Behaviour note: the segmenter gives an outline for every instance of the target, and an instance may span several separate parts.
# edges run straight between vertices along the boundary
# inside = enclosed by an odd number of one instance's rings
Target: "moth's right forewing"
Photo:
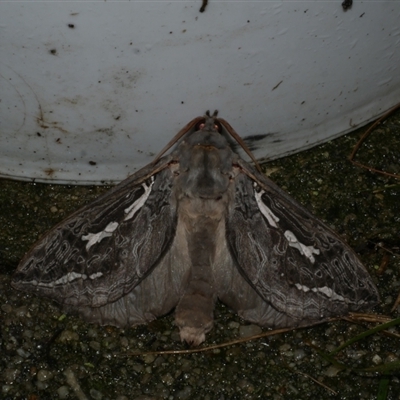
[[[167,167],[170,157],[166,156],[155,165],[147,166],[90,204],[79,210],[52,229],[28,252],[19,265],[13,278],[12,285],[17,289],[33,292],[53,299],[62,304],[80,307],[98,307],[114,302],[129,292],[143,280],[160,261],[168,250],[174,238],[176,225],[176,212],[171,197],[173,173]]]
[[[227,240],[231,254],[240,272],[261,298],[276,310],[276,320],[263,320],[261,324],[269,324],[273,326],[292,326],[307,325],[352,311],[364,310],[376,304],[379,299],[377,290],[370,276],[350,247],[341,240],[330,228],[320,221],[272,182],[243,161],[239,160],[243,173],[237,175],[235,201],[227,219]],[[273,310],[261,307],[268,315]]]

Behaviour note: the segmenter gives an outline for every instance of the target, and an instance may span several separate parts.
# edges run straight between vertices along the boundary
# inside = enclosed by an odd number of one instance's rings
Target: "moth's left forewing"
[[[377,290],[368,273],[351,248],[338,237],[330,228],[315,217],[267,178],[245,162],[240,159],[238,165],[242,172],[236,176],[235,203],[227,217],[227,240],[232,255],[240,271],[261,297],[281,313],[289,317],[281,320],[286,320],[285,325],[305,325],[334,316],[345,314],[349,311],[363,310],[376,304],[379,299]]]
[[[75,307],[77,311],[86,307],[102,307],[118,300],[131,291],[155,268],[169,248],[174,238],[176,225],[176,211],[171,200],[171,182],[173,174],[168,167],[169,156],[159,161],[157,165],[149,165],[118,185],[113,189],[73,214],[53,228],[38,241],[22,260],[13,277],[12,285],[17,289],[33,292],[53,299],[70,309]]]

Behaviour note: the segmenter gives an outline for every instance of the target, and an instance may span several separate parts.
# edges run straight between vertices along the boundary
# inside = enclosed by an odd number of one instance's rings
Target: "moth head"
[[[212,132],[215,131],[219,133],[223,132],[222,131],[222,126],[218,119],[217,120],[218,110],[214,111],[213,115],[210,115],[210,111],[208,110],[207,110],[205,115],[202,120],[201,120],[197,123],[195,127],[195,131],[208,131]]]
[[[212,115],[211,115],[208,109],[204,116],[195,118],[191,121],[174,136],[171,140],[160,152],[153,161],[153,165],[157,163],[167,150],[169,150],[174,144],[179,143],[180,139],[186,135],[190,135],[196,132],[216,132],[228,136],[230,135],[243,149],[249,156],[255,164],[258,171],[262,173],[262,171],[255,158],[242,139],[228,122],[221,118],[217,118],[218,112],[216,109]]]

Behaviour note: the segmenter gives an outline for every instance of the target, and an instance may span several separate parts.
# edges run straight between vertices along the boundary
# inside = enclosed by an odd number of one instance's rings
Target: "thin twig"
[[[376,247],[378,247],[383,250],[389,253],[394,256],[400,257],[400,254],[390,249],[389,249],[381,244],[382,243],[378,243],[377,245],[376,243]],[[397,246],[392,248],[396,249],[400,249]]]
[[[366,165],[354,160],[355,156],[362,144],[365,140],[372,132],[372,131],[392,114],[400,108],[400,103],[397,104],[372,124],[362,136],[358,142],[353,149],[352,153],[349,157],[349,161],[350,161],[355,165],[373,172],[392,177],[396,178],[400,178],[400,175],[382,171]]]
[[[396,309],[400,304],[400,292],[397,298],[394,303],[393,308],[392,306],[391,312],[394,312]]]
[[[151,355],[182,354],[189,354],[205,352],[238,344],[270,336],[295,330],[297,328],[285,328],[283,329],[279,329],[262,333],[254,336],[237,339],[219,344],[209,346],[200,348],[196,348],[181,350],[163,350],[159,351],[139,352],[129,352],[124,354],[124,356],[138,356]]]
[[[180,350],[171,350],[147,351],[143,352],[137,351],[127,352],[119,355],[126,357],[134,356],[157,355],[166,355],[170,354],[174,355],[199,353],[206,352],[239,344],[287,332],[293,331],[300,328],[283,328],[281,329],[277,329],[248,337],[236,339],[219,344],[199,348],[195,348]],[[331,322],[341,320],[343,320],[354,323],[359,322],[366,322],[385,323],[392,320],[392,318],[388,316],[378,314],[356,313],[349,313],[349,316],[333,318],[323,322]],[[301,329],[311,327],[312,326],[301,327]],[[317,325],[322,322],[318,322],[313,325]]]
[[[302,375],[307,378],[310,379],[317,384],[321,386],[327,390],[331,392],[335,395],[339,394],[331,388],[314,378],[308,374],[301,371],[297,371],[297,369],[295,372],[301,375]]]
[[[391,321],[392,321],[393,318],[389,316],[380,314],[364,313],[349,313],[349,315],[341,318],[341,319],[346,321],[355,323],[356,322],[365,322],[372,323],[370,322],[379,323],[385,323]]]

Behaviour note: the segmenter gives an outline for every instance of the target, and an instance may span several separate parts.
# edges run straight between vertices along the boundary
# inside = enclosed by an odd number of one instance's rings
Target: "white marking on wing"
[[[113,235],[111,234],[115,231],[119,224],[116,222],[110,222],[105,228],[105,229],[97,233],[89,233],[86,235],[82,235],[82,240],[84,241],[88,241],[86,248],[87,251],[95,244],[100,242],[103,238],[108,237]]]
[[[265,193],[266,192],[262,190],[258,191],[260,192],[254,191],[255,195],[255,198],[257,202],[259,209],[266,219],[271,226],[277,228],[277,224],[275,223],[279,222],[279,218],[268,208],[262,200],[261,198],[263,193]]]
[[[90,275],[89,274],[89,278],[93,280],[94,279],[96,279],[104,275],[102,274],[104,273],[98,272]]]
[[[289,246],[295,248],[299,250],[301,254],[308,258],[311,262],[312,263],[316,262],[315,261],[313,254],[320,254],[320,250],[315,248],[312,246],[307,246],[298,241],[298,240],[295,235],[291,231],[287,230],[284,234],[285,238],[288,240]]]
[[[123,211],[127,214],[124,219],[124,221],[131,219],[139,209],[143,206],[147,199],[151,191],[151,189],[154,183],[154,177],[151,177],[151,181],[150,185],[146,185],[146,183],[141,184],[144,190],[144,191],[143,195],[136,200],[133,204]]]
[[[31,282],[33,286],[34,285],[35,285],[43,287],[53,287],[57,285],[61,285],[72,282],[73,281],[80,278],[85,279],[87,278],[87,275],[74,272],[69,272],[69,273],[54,281],[48,283],[35,280]]]
[[[100,272],[94,273],[88,276],[85,274],[83,274],[75,272],[68,272],[67,274],[56,280],[48,283],[35,280],[31,282],[32,285],[44,287],[53,287],[57,285],[63,285],[71,282],[78,279],[82,279],[86,280],[88,278],[92,279],[92,280],[100,277],[104,274]]]
[[[317,288],[319,287],[310,288],[304,285],[302,285],[298,283],[295,284],[295,285],[297,289],[307,292],[311,290],[313,292],[319,292],[325,294],[325,295],[333,300],[336,300],[345,301],[345,298],[335,292],[330,288],[326,286]]]

